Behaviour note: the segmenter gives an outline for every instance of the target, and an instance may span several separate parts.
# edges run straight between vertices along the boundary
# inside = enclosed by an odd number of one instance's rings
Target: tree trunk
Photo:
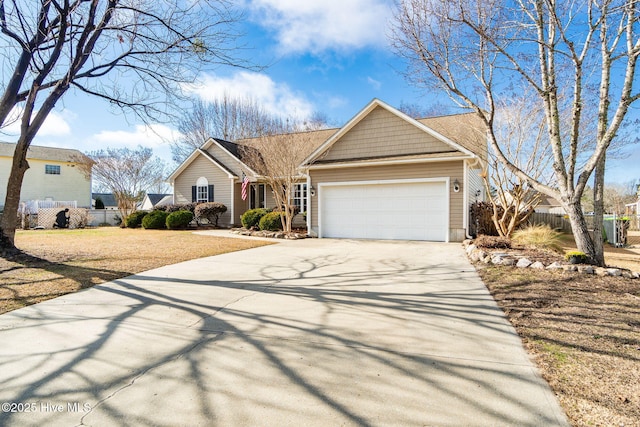
[[[20,201],[21,189],[25,172],[29,167],[26,156],[29,145],[25,138],[21,137],[16,146],[11,170],[7,186],[7,194],[5,199],[4,210],[0,224],[0,250],[5,251],[13,251],[16,249],[15,244],[15,233],[18,222],[18,210]]]
[[[596,249],[592,239],[580,204],[578,203],[571,203],[568,207],[568,213],[575,242],[579,251],[584,252],[590,259],[592,263],[597,263]]]
[[[593,236],[595,252],[594,260],[596,265],[605,266],[604,252],[603,231],[604,201],[604,188],[606,153],[597,164],[595,169],[594,188],[593,190],[594,198],[593,202],[594,206],[594,229]]]

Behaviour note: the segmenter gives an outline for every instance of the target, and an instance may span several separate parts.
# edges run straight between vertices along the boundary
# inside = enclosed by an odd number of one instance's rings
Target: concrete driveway
[[[426,425],[529,426],[568,425],[553,394],[532,365],[512,327],[507,322],[457,244],[326,240],[308,239],[197,260],[152,270],[0,316],[0,425],[7,426],[339,426],[343,425],[418,426]]]

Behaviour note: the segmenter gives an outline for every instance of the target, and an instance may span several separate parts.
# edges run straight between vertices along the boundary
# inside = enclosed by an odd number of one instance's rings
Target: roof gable
[[[89,161],[88,157],[78,150],[72,149],[61,148],[30,145],[27,152],[27,159],[33,159],[77,163],[83,161]],[[17,143],[0,142],[0,157],[13,157]]]
[[[477,157],[474,152],[448,138],[435,130],[377,99],[376,98],[341,129],[304,160],[303,165],[344,161],[356,161],[360,160],[422,155],[433,157],[439,154],[447,157],[458,155],[472,158]]]
[[[231,178],[237,178],[244,165],[237,156],[237,144],[222,140],[213,138],[209,138],[201,147],[193,151],[189,157],[183,161],[167,179],[170,182],[174,182],[176,178],[188,168],[191,163],[201,156],[206,158],[223,171]],[[236,152],[235,156],[229,149]],[[233,169],[231,165],[235,166]]]

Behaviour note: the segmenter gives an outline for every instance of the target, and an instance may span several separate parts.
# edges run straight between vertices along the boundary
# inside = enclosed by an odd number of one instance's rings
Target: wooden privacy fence
[[[529,217],[528,222],[530,225],[534,225],[547,224],[552,228],[556,230],[564,232],[571,233],[571,226],[569,221],[563,214],[541,213],[535,212]]]

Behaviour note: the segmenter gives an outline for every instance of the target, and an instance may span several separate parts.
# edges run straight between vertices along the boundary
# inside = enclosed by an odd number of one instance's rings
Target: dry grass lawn
[[[18,231],[16,237],[16,246],[22,250],[23,254],[10,259],[0,258],[0,314],[9,311],[95,285],[151,269],[188,260],[265,245],[269,242],[196,235],[189,231],[147,230],[107,227],[94,229],[72,230],[52,230]]]

